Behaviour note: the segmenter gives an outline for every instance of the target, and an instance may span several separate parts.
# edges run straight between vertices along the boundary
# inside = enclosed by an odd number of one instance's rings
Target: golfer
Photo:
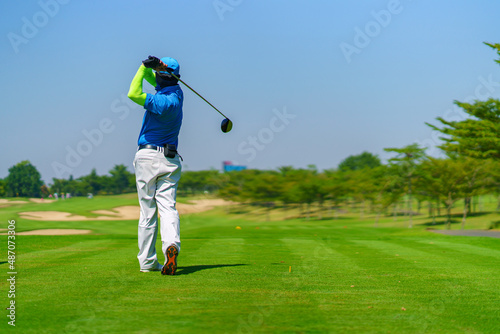
[[[177,152],[178,138],[183,116],[183,93],[176,79],[167,72],[153,71],[160,65],[160,59],[150,56],[139,68],[131,83],[128,96],[134,102],[144,107],[145,112],[138,140],[138,147],[133,164],[135,170],[137,191],[140,205],[140,215],[138,227],[139,264],[141,272],[160,271],[164,275],[174,275],[177,267],[177,257],[181,247],[180,236],[180,222],[179,215],[176,209],[176,197],[177,185],[181,175],[181,168],[180,157]],[[155,246],[158,232],[158,214],[160,218],[160,229],[162,245],[162,251],[165,256],[164,266],[159,263]],[[164,57],[161,61],[168,66],[172,73],[179,77],[179,64],[174,58]],[[144,79],[156,88],[156,95],[143,93],[143,83]]]

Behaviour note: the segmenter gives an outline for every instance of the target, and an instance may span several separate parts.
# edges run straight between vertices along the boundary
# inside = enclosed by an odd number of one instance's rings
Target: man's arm
[[[144,106],[146,100],[147,94],[143,92],[143,79],[147,78],[147,74],[149,71],[152,76],[152,71],[141,64],[131,83],[128,94],[129,98],[136,103],[142,106]]]
[[[149,71],[146,72],[145,78],[151,85],[155,87],[156,85],[156,79],[153,73],[152,69],[153,69],[157,68],[160,63],[161,65],[161,60],[158,58],[150,55],[147,59],[143,61],[143,64]]]
[[[144,78],[154,87],[156,87],[157,83],[156,84],[156,79],[152,69],[148,67]]]

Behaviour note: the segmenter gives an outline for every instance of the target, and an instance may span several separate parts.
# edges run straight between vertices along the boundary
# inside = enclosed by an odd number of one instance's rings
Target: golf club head
[[[226,118],[222,121],[221,126],[221,128],[222,132],[226,133],[230,131],[231,130],[233,125],[232,121],[227,118]]]

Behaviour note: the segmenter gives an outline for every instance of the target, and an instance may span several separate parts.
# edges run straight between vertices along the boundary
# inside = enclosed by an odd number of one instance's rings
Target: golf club
[[[221,123],[221,128],[222,132],[226,133],[230,131],[232,128],[233,124],[231,120],[220,111],[213,105],[197,92],[191,87],[182,80],[179,77],[172,73],[171,69],[164,63],[160,60],[160,66],[155,70],[160,71],[164,70],[166,71],[176,79],[182,83],[197,95],[214,109],[225,118]]]

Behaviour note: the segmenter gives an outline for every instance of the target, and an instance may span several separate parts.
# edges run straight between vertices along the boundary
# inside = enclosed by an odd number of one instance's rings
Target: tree
[[[178,188],[181,193],[189,194],[193,195],[199,193],[210,192],[210,193],[218,190],[220,186],[220,182],[219,171],[215,170],[206,170],[204,171],[189,171],[183,172]]]
[[[454,204],[461,199],[466,199],[465,202],[462,221],[462,228],[464,228],[465,221],[468,209],[469,200],[472,196],[479,195],[486,187],[489,182],[488,173],[489,170],[488,165],[481,161],[469,158],[444,159],[429,158],[421,164],[420,168],[422,172],[416,187],[426,193],[433,198],[438,198],[445,205],[447,212],[447,216],[446,227],[449,229],[451,225],[451,210]]]
[[[487,172],[490,178],[491,183],[490,181],[487,185],[487,192],[494,193],[497,197],[497,206],[496,210],[500,212],[500,161],[498,160],[490,160],[488,164],[488,172]]]
[[[498,55],[500,56],[500,44],[496,44],[486,43],[487,42],[483,43],[490,47],[496,50]],[[494,61],[500,64],[500,59],[498,59],[496,60]]]
[[[37,169],[27,159],[9,168],[9,174],[5,180],[7,185],[7,192],[14,197],[40,197],[41,191],[41,187],[43,183],[41,176]]]
[[[344,180],[344,172],[337,170],[332,169],[330,170],[325,170],[324,175],[327,180],[322,186],[326,192],[326,196],[330,201],[329,211],[331,217],[332,206],[336,207],[335,208],[335,219],[338,213],[337,208],[341,202],[346,200],[348,193],[348,188]]]
[[[0,179],[0,197],[1,197],[5,196],[7,191],[6,186],[6,181],[2,179]]]
[[[219,181],[220,187],[218,192],[221,197],[228,200],[233,201],[240,202],[244,202],[255,199],[255,195],[251,193],[248,185],[254,180],[256,176],[262,172],[258,170],[246,169],[248,170],[234,171],[224,173],[220,176]]]
[[[54,193],[60,193],[58,194],[64,193],[71,192],[70,185],[69,186],[70,181],[65,179],[61,179],[53,178],[52,180],[52,184],[50,188],[50,191]]]
[[[224,199],[230,201],[237,201],[240,199],[241,193],[241,188],[234,184],[228,184],[223,187],[219,189],[218,195]]]
[[[405,177],[401,173],[401,166],[394,164],[388,164],[385,169],[383,178],[382,195],[382,204],[384,208],[388,208],[389,206],[393,206],[393,216],[395,221],[397,214],[397,205],[406,192],[406,186]]]
[[[500,159],[500,101],[495,99],[489,99],[486,101],[476,101],[472,104],[455,101],[455,104],[462,108],[468,114],[473,117],[462,121],[447,121],[440,117],[436,118],[445,126],[442,128],[426,123],[430,127],[446,135],[446,137],[440,137],[445,142],[438,147],[450,154],[456,154],[475,158],[486,159],[491,158]]]
[[[291,166],[283,166],[278,168],[282,179],[282,187],[283,187],[281,195],[279,199],[280,199],[283,204],[283,207],[285,215],[285,219],[287,219],[287,211],[290,204],[295,204],[300,202],[298,194],[294,191],[295,189],[294,187],[298,180],[295,176],[298,171]]]
[[[362,170],[349,170],[341,173],[341,175],[345,189],[349,197],[353,198],[355,204],[359,203],[361,205],[360,210],[360,216],[362,219],[366,210],[366,202],[372,199],[376,191],[375,189],[374,182],[372,176],[372,169],[367,168]]]
[[[281,175],[277,173],[266,172],[255,176],[253,181],[246,184],[246,187],[249,194],[252,194],[253,200],[264,202],[268,209],[267,214],[266,220],[269,221],[270,219],[270,211],[275,201],[281,198],[284,189]]]
[[[353,170],[360,170],[366,168],[374,168],[380,166],[381,162],[378,156],[365,151],[358,155],[352,155],[343,160],[338,166],[338,169],[342,171]]]
[[[112,192],[116,194],[120,194],[131,190],[131,187],[129,179],[130,172],[128,172],[127,167],[121,163],[120,165],[116,165],[110,170],[112,186]]]
[[[89,185],[88,193],[90,193],[97,194],[102,188],[103,187],[100,176],[98,176],[95,168],[93,168],[90,174],[85,176],[80,177],[79,180]],[[82,194],[86,196],[86,193]]]
[[[442,133],[447,137],[440,137],[445,143],[438,147],[450,154],[457,154],[463,156],[469,156],[474,158],[487,159],[489,158],[500,159],[500,101],[491,98],[486,101],[476,101],[472,104],[455,101],[454,103],[461,108],[472,117],[462,121],[447,121],[440,117],[436,118],[445,126],[442,128],[426,123],[430,127]],[[496,50],[500,57],[500,44],[496,44],[484,43],[488,46]],[[500,64],[500,58],[494,61]]]
[[[282,166],[278,168],[279,172],[285,177],[293,173],[295,170],[293,166]]]
[[[388,148],[384,149],[384,151],[397,153],[396,157],[389,159],[389,162],[397,165],[399,170],[399,174],[405,179],[406,183],[406,192],[408,196],[409,228],[412,228],[412,219],[413,215],[412,206],[412,196],[413,192],[412,187],[414,180],[417,176],[417,166],[422,160],[425,156],[425,149],[419,147],[418,144],[413,144],[407,146],[400,149],[396,148]]]
[[[387,208],[399,200],[403,194],[404,187],[402,187],[401,177],[398,174],[399,165],[383,165],[370,170],[372,194],[368,197],[371,202],[372,209],[375,209],[377,216],[376,214],[375,226],[378,226],[378,222],[382,213],[386,211]],[[393,213],[397,213],[395,209]]]
[[[461,194],[459,194],[459,183],[463,181],[460,177],[457,164],[450,162],[450,159],[438,159],[429,157],[428,160],[424,161],[420,166],[421,172],[421,177],[416,184],[417,188],[423,191],[433,198],[436,198],[443,202],[447,211],[447,216],[446,227],[449,229],[451,222],[451,210],[454,203],[461,198]]]
[[[490,175],[491,167],[492,166],[491,161],[482,161],[470,158],[466,158],[462,160],[462,169],[461,171],[464,175],[464,182],[461,191],[464,196],[464,206],[461,229],[464,229],[467,215],[470,210],[470,205],[472,197],[485,193],[486,190],[489,184],[493,183],[493,179]]]
[[[324,196],[324,192],[322,191],[320,182],[315,171],[310,169],[308,170],[301,169],[296,171],[297,182],[293,185],[291,191],[295,195],[293,195],[301,204],[306,202],[307,206],[306,219],[309,220],[311,210],[311,204],[317,200],[318,200],[318,196]]]
[[[49,188],[44,184],[43,184],[40,189],[41,191],[41,196],[44,197],[48,197],[50,194]]]

